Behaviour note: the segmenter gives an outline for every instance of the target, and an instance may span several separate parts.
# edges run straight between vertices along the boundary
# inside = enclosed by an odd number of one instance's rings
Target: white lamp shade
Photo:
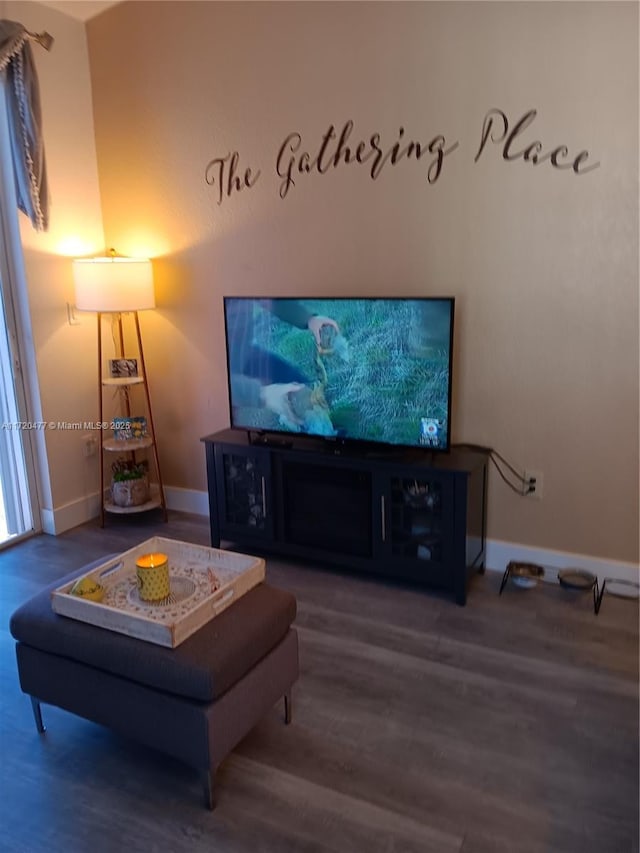
[[[73,270],[75,290],[75,307],[79,310],[101,312],[123,312],[150,309],[155,307],[152,265],[149,259],[110,257],[73,260]]]

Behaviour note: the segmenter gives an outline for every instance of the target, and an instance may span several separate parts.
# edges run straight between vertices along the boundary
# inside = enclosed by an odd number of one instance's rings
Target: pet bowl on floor
[[[637,599],[640,598],[640,586],[637,582],[609,577],[605,579],[603,587],[605,583],[607,593],[616,597],[621,598]]]
[[[558,571],[558,581],[564,588],[582,591],[589,591],[597,584],[597,577],[592,573],[582,569],[569,568]]]
[[[525,562],[511,561],[506,568],[514,585],[524,589],[529,589],[535,587],[540,580],[544,577],[544,569],[541,565]]]

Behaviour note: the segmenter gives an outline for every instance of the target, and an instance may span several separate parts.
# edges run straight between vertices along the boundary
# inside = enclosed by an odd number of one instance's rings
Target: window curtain
[[[54,40],[48,33],[38,34],[31,33],[20,24],[9,20],[0,20],[0,83],[5,75],[11,149],[18,207],[30,220],[35,231],[47,230],[49,218],[49,195],[47,179],[38,80],[30,42],[35,41],[49,50]]]

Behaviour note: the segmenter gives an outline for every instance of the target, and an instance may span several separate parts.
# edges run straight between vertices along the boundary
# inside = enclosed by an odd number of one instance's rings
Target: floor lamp
[[[104,450],[121,450],[132,455],[135,462],[135,451],[144,448],[152,451],[158,479],[159,501],[150,502],[149,509],[161,505],[165,522],[168,518],[156,442],[138,312],[156,307],[155,302],[152,265],[148,259],[117,257],[113,251],[108,257],[73,260],[73,271],[75,290],[75,307],[81,311],[97,312],[99,407],[99,423],[103,424],[103,386],[113,384],[103,377],[102,354],[102,314],[114,315],[116,332],[113,339],[117,358],[125,358],[125,344],[122,314],[133,313],[142,377],[131,382],[123,381],[125,413],[127,417],[131,416],[128,385],[141,383],[144,387],[151,441],[141,443],[122,441],[120,446],[112,439],[105,442],[103,429],[99,428],[100,470],[101,525],[104,526],[105,501],[104,496]]]

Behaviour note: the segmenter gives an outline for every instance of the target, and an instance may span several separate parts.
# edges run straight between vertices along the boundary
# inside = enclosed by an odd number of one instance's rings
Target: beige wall
[[[68,325],[66,303],[74,303],[70,257],[102,251],[104,245],[95,150],[86,32],[83,24],[37,3],[23,2],[0,2],[0,14],[36,31],[48,30],[56,40],[50,53],[35,45],[33,50],[39,77],[48,172],[51,194],[51,220],[48,232],[37,234],[26,218],[20,213],[20,229],[24,251],[25,269],[43,419],[56,422],[97,420],[96,345],[95,316],[86,314],[77,326]],[[47,430],[44,434],[49,470],[41,476],[42,486],[41,503],[45,510],[45,529],[51,526],[54,511],[64,516],[68,509],[68,524],[82,520],[83,505],[99,489],[96,460],[83,457],[82,431]]]
[[[637,4],[561,3],[282,3],[123,3],[87,24],[105,242],[124,254],[150,253],[155,259],[159,309],[142,317],[164,477],[168,485],[204,490],[204,453],[198,438],[228,424],[221,298],[223,294],[453,294],[457,300],[453,440],[490,444],[518,465],[544,471],[543,501],[519,500],[491,473],[489,535],[494,539],[627,561],[638,560],[638,82],[638,15]],[[86,241],[86,252],[102,249],[84,49],[80,25],[46,10],[30,17],[28,3],[5,4],[21,8],[15,18],[56,35],[55,52],[39,59],[54,207],[51,235],[24,234],[46,418],[94,419],[93,326],[65,327],[64,303],[72,286],[60,254],[63,238],[78,234]],[[427,142],[438,132],[459,143],[435,184],[427,184],[425,160],[388,166],[374,182],[361,165],[301,176],[285,200],[279,198],[274,158],[287,133],[298,131],[312,154],[331,122],[339,127],[352,118],[355,140],[379,132],[386,148],[394,144],[401,124],[409,137]],[[484,116],[491,107],[501,107],[513,122],[533,106],[540,113],[525,138],[589,153],[601,166],[586,175],[504,160],[494,144],[474,163]],[[56,506],[96,488],[73,436],[48,436]],[[263,170],[255,187],[217,203],[217,189],[204,183],[205,164],[238,149],[243,165]],[[72,358],[78,386],[61,381]]]
[[[88,24],[101,195],[107,240],[125,254],[147,249],[157,257],[159,311],[145,316],[157,425],[168,484],[205,489],[204,454],[198,438],[228,424],[221,298],[223,294],[453,294],[457,300],[453,440],[490,444],[518,465],[544,472],[544,499],[539,502],[518,498],[492,473],[488,535],[496,539],[629,561],[638,560],[638,5],[595,3],[137,3],[125,2]],[[285,135],[297,130],[313,154],[330,123],[340,128],[348,118],[355,122],[353,140],[379,132],[386,148],[394,144],[401,124],[409,137],[427,141],[439,133],[460,146],[446,158],[439,179],[429,186],[426,163],[405,162],[385,168],[374,182],[364,166],[342,166],[323,175],[302,175],[283,201],[274,162]],[[513,123],[532,107],[539,115],[524,137],[543,141],[545,151],[565,143],[575,157],[584,148],[600,167],[583,175],[501,158],[501,146],[491,145],[475,163],[484,116],[491,107],[501,108]],[[254,186],[217,203],[217,188],[205,185],[205,164],[236,149],[243,165],[263,172]]]

